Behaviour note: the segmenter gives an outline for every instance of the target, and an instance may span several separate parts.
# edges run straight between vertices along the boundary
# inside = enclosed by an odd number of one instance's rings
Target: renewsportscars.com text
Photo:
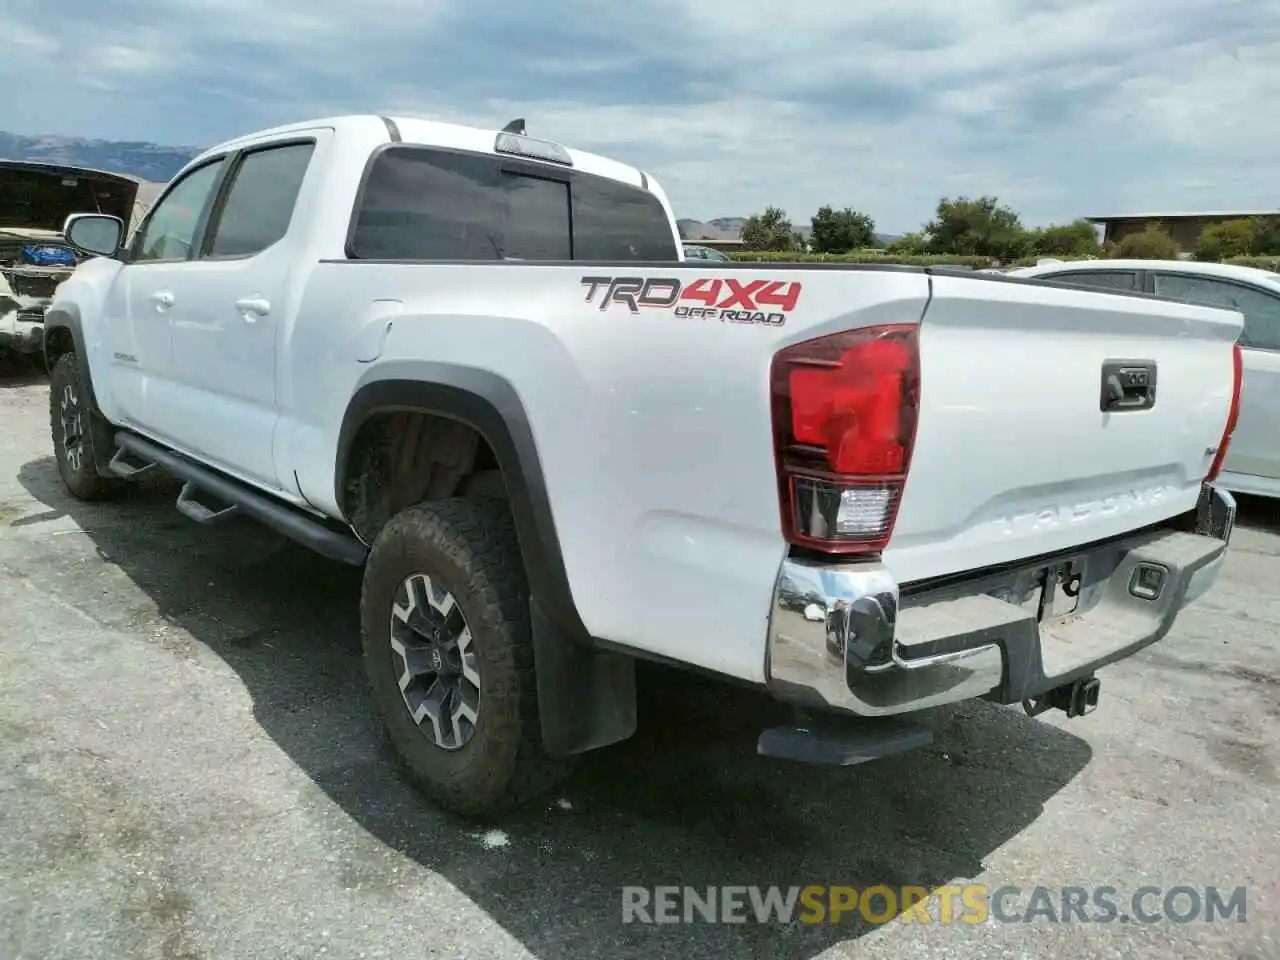
[[[890,887],[882,885],[866,887],[809,885],[802,887],[753,886],[687,887],[622,887],[622,918],[624,923],[664,924],[701,923],[819,924],[862,921],[878,925],[896,919],[908,923],[1139,923],[1246,922],[1246,887],[1186,886],[1141,886],[1124,891],[1112,886],[1031,887],[970,885],[941,886],[931,890],[923,886]]]

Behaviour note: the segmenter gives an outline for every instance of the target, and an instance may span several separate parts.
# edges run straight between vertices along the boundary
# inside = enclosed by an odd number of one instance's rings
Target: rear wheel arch
[[[479,477],[486,469],[499,471],[512,516],[533,599],[568,639],[589,640],[572,596],[532,429],[514,387],[502,377],[489,372],[448,364],[421,362],[402,367],[395,375],[376,378],[359,385],[346,410],[339,436],[335,466],[335,497],[347,522],[368,543],[386,519],[404,505],[388,504],[370,507],[359,491],[362,470],[367,469],[370,444],[376,444],[378,433],[392,418],[427,418],[437,436],[446,437],[453,470],[466,463],[465,479],[476,480],[482,495],[492,495],[499,489],[493,476]],[[444,498],[463,491],[447,489],[447,479],[434,493]],[[467,434],[474,434],[475,446],[467,450]],[[393,453],[399,455],[404,452],[402,443]]]
[[[371,691],[392,743],[415,781],[438,802],[464,816],[487,816],[535,798],[562,780],[572,770],[572,759],[550,753],[541,731],[540,693],[524,571],[509,510],[503,502],[447,498],[406,508],[383,527],[369,555],[361,597],[362,649]]]

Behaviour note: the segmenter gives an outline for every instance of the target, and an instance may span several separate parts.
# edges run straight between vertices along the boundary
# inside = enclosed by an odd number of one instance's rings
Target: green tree
[[[934,220],[926,225],[925,230],[930,236],[930,251],[934,253],[974,256],[987,256],[1004,260],[1012,260],[1027,255],[1030,247],[1030,237],[1022,226],[1018,214],[1009,207],[1001,205],[995,196],[985,196],[975,199],[961,197],[954,199],[944,198],[938,204]]]
[[[903,235],[890,243],[886,249],[887,253],[895,255],[906,255],[912,256],[928,254],[929,250],[929,242],[927,237],[921,233],[917,232]]]
[[[1120,259],[1177,259],[1179,251],[1173,238],[1153,223],[1142,231],[1129,234],[1121,239],[1115,247],[1114,256]]]
[[[1195,254],[1197,260],[1218,262],[1237,256],[1243,256],[1251,253],[1255,244],[1258,222],[1250,217],[1205,226],[1196,245]]]
[[[1071,256],[1085,257],[1102,255],[1102,246],[1097,236],[1096,228],[1089,221],[1081,219],[1068,224],[1053,225],[1029,232],[1031,254],[1040,257]]]
[[[1280,216],[1270,216],[1257,219],[1256,227],[1250,253],[1256,256],[1280,256]]]
[[[872,246],[874,242],[874,222],[871,217],[847,207],[837,212],[829,205],[823,205],[811,219],[811,229],[810,240],[813,251],[821,253],[843,253],[853,250]]]
[[[796,249],[799,236],[794,230],[791,222],[782,209],[770,206],[762,213],[747,217],[741,229],[740,236],[744,246],[749,250],[772,251],[782,251]]]

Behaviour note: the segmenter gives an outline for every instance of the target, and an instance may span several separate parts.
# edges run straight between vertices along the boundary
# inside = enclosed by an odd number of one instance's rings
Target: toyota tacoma
[[[495,132],[417,119],[353,116],[289,125],[226,142],[193,159],[171,182],[127,244],[121,219],[92,211],[70,217],[63,232],[89,258],[61,285],[45,319],[52,433],[58,472],[73,497],[104,500],[153,470],[182,480],[176,507],[197,523],[249,516],[338,561],[363,566],[361,642],[374,702],[412,776],[440,805],[468,815],[489,814],[550,789],[581,753],[627,739],[636,729],[635,662],[645,657],[748,683],[797,708],[795,721],[760,733],[762,755],[848,765],[927,741],[921,710],[972,698],[1081,715],[1098,705],[1098,670],[1159,640],[1216,578],[1235,520],[1234,500],[1214,485],[1231,434],[1240,390],[1239,312],[946,269],[837,264],[736,264],[685,261],[670,204],[653,176],[621,163],[526,135],[521,121]]]

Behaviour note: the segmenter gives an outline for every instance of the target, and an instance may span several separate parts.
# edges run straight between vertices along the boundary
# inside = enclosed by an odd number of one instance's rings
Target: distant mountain
[[[166,182],[186,163],[202,148],[166,146],[136,141],[114,141],[52,136],[24,136],[0,131],[0,159],[63,163],[130,175],[150,182]]]
[[[741,228],[746,219],[742,217],[723,217],[704,222],[687,218],[677,220],[682,235],[689,243],[701,240],[723,241],[740,239]],[[876,233],[875,238],[878,245],[888,245],[902,235]],[[808,224],[796,225],[796,231],[807,238],[811,230]]]

